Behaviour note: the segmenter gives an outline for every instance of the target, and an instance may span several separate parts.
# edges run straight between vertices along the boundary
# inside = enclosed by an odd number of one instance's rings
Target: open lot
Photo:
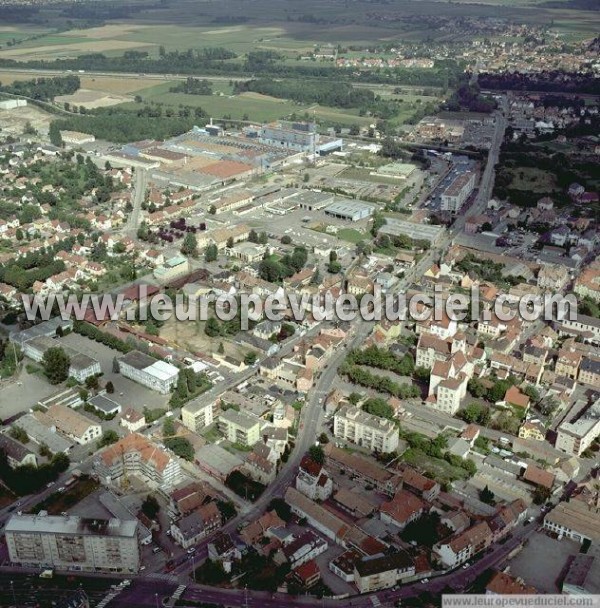
[[[541,593],[560,593],[559,585],[565,573],[565,569],[569,556],[579,553],[581,547],[577,542],[566,539],[559,541],[552,538],[543,533],[536,533],[531,536],[527,545],[510,563],[510,573],[514,576],[523,578],[527,584],[533,585]]]
[[[58,103],[67,103],[71,105],[83,107],[89,109],[93,109],[118,105],[132,100],[132,96],[127,96],[80,88],[77,92],[71,95],[67,95],[57,96],[54,100]]]

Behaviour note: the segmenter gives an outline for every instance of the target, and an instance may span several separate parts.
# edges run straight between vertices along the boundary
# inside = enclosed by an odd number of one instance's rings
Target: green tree
[[[144,501],[141,506],[142,511],[148,518],[154,520],[160,510],[160,506],[155,496],[151,495],[147,495],[146,499]]]
[[[479,491],[479,499],[483,502],[490,505],[495,505],[495,494],[489,489],[487,485]]]
[[[321,446],[314,445],[309,448],[308,453],[312,460],[313,460],[319,464],[323,464],[325,460],[325,454]]]
[[[105,431],[97,443],[98,449],[108,446],[119,441],[119,437],[116,431],[110,429]]]
[[[257,360],[257,356],[255,352],[251,351],[250,351],[245,354],[244,361],[244,363],[249,366],[253,365]]]
[[[178,456],[190,462],[194,460],[194,450],[192,444],[186,438],[182,437],[172,437],[174,438],[169,438],[164,441],[165,446],[172,451]]]
[[[197,239],[195,234],[189,231],[184,238],[181,248],[181,253],[187,256],[196,257],[198,256],[198,252]]]
[[[205,254],[205,261],[208,262],[212,262],[217,260],[218,256],[218,249],[216,244],[210,244],[206,247]]]
[[[70,366],[70,359],[62,347],[50,347],[44,354],[42,361],[42,365],[44,372],[50,383],[54,385],[59,384],[67,379]]]
[[[209,317],[205,324],[205,334],[210,337],[215,337],[221,335],[221,329],[219,323],[217,319],[213,317]]]

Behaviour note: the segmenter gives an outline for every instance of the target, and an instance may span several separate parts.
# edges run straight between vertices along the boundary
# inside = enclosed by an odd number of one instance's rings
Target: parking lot
[[[113,360],[123,355],[119,352],[79,334],[71,333],[61,339],[63,343],[80,352],[98,360],[104,374],[103,380],[112,382],[116,391],[110,398],[122,405],[124,409],[133,404],[140,412],[145,406],[151,409],[166,407],[169,397],[168,395],[162,395],[130,380],[113,371]]]
[[[560,585],[564,576],[569,556],[579,553],[581,546],[574,541],[564,538],[560,541],[554,539],[542,532],[537,532],[531,536],[528,543],[524,548],[510,563],[510,573],[514,576],[523,578],[527,584],[532,585],[541,593],[560,593]]]

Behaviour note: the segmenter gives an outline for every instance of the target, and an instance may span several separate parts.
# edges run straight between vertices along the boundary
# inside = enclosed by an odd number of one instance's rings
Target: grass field
[[[554,176],[549,172],[527,167],[522,167],[515,170],[513,180],[509,187],[520,190],[527,190],[533,192],[545,193],[556,189],[556,184]]]
[[[181,104],[204,109],[209,115],[215,118],[222,118],[227,116],[235,120],[245,119],[256,121],[271,121],[286,117],[293,113],[300,115],[307,114],[325,122],[338,123],[342,125],[350,125],[354,124],[367,125],[372,121],[366,117],[360,117],[356,109],[344,109],[315,105],[309,106],[282,99],[254,93],[244,93],[240,95],[216,95],[206,96],[181,93],[173,93],[168,90],[173,86],[173,82],[165,82],[142,90],[138,89],[137,93],[141,96],[144,102],[157,102],[176,107]],[[215,85],[215,90],[232,90],[228,84]]]

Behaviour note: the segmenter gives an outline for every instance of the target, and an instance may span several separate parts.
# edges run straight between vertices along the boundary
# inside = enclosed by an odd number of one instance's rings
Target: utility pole
[[[17,606],[16,594],[15,593],[13,581],[11,579],[10,584],[13,597],[13,601],[15,606],[15,608],[19,608]]]

